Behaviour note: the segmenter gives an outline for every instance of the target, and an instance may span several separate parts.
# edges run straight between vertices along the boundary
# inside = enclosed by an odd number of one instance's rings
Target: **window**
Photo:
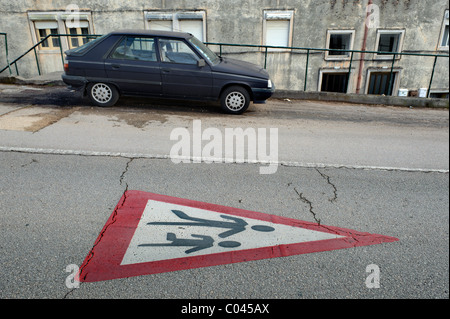
[[[111,55],[111,58],[118,59],[132,60],[145,61],[157,61],[157,57],[155,49],[155,43],[153,38],[131,37],[124,38]]]
[[[72,49],[80,46],[88,42],[90,38],[82,35],[87,35],[91,33],[91,14],[88,12],[82,12],[72,13],[66,12],[55,11],[51,12],[28,12],[28,19],[33,41],[35,44],[42,40],[47,36],[51,34],[69,34],[73,36],[50,37],[38,47],[42,54],[60,54],[61,49],[64,51],[68,49]]]
[[[292,46],[292,37],[293,11],[264,11],[264,17],[263,30],[264,38],[263,45],[272,46],[288,47]],[[268,51],[284,51],[287,49],[269,48]]]
[[[88,35],[89,33],[89,26],[87,21],[80,21],[77,27],[70,27],[70,28],[66,26],[67,32],[69,34],[74,35],[70,37],[69,38],[69,47],[72,49],[80,46],[85,44],[90,41],[89,40],[87,36],[82,36],[84,35]]]
[[[449,47],[449,26],[447,23],[444,28],[443,35],[441,43],[441,47]]]
[[[201,52],[207,59],[211,63],[215,65],[216,64],[220,62],[220,58],[212,51],[202,42],[198,39],[193,37],[188,40],[191,44],[195,46],[197,50]]]
[[[403,42],[404,30],[378,30],[377,37],[377,42],[376,51],[385,53],[377,53],[376,56],[377,59],[392,59],[393,55],[391,54],[394,53],[401,52],[402,42]],[[396,56],[396,58],[400,58],[400,56]]]
[[[325,92],[332,92],[347,93],[348,79],[348,72],[344,73],[340,72],[341,73],[335,72],[322,72],[320,91]]]
[[[439,43],[439,49],[444,50],[448,50],[449,48],[449,12],[450,11],[446,10],[444,16],[443,27],[442,25],[441,35]]]
[[[58,34],[58,25],[56,21],[37,21],[34,23],[35,27],[37,36],[38,43],[51,34]],[[50,36],[46,40],[42,42],[38,48],[46,50],[59,49],[60,45],[60,41],[59,37]]]
[[[449,91],[441,91],[431,90],[430,93],[429,97],[432,98],[437,98],[448,99],[449,97]]]
[[[352,50],[353,48],[354,30],[328,30],[327,35],[327,49],[334,49],[337,51],[331,50],[326,52],[326,59],[331,60],[335,60],[348,59],[351,54],[350,52],[340,51],[336,50]]]
[[[196,64],[200,59],[195,53],[184,41],[171,39],[160,39],[159,42],[161,52],[161,56],[162,62],[168,62],[186,64]]]
[[[155,12],[147,11],[144,12],[146,29],[168,31],[177,31],[190,33],[202,41],[206,41],[206,20],[205,22],[206,13],[203,11],[181,12],[172,13],[162,12]]]
[[[386,95],[392,95],[398,75],[398,72],[392,72],[392,80],[390,79],[391,73],[389,72],[385,72],[373,71],[369,73],[369,82],[367,92],[367,94]]]

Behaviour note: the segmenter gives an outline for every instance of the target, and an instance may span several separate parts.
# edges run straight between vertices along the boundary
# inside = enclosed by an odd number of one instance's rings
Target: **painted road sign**
[[[211,266],[247,261],[354,247],[397,241],[397,238],[323,225],[267,214],[140,191],[127,191],[122,197],[80,268],[80,281],[91,282]]]

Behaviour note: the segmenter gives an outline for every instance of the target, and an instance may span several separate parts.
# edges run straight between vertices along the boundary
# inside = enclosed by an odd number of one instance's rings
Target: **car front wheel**
[[[233,86],[228,88],[223,91],[220,99],[222,110],[227,113],[232,114],[241,114],[246,111],[249,106],[250,102],[250,96],[248,92],[245,88],[238,86]]]
[[[112,106],[116,103],[119,98],[119,93],[115,86],[105,83],[90,83],[87,88],[87,92],[90,99],[95,105],[100,106]]]

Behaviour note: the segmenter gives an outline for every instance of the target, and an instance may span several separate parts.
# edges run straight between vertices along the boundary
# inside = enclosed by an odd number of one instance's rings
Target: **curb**
[[[339,102],[356,104],[385,105],[409,107],[430,108],[449,108],[449,99],[443,99],[427,98],[413,97],[385,96],[362,94],[356,94],[348,93],[350,94],[329,92],[309,92],[299,91],[277,90],[272,97],[279,99],[287,99],[285,98],[300,100],[313,100],[320,101]]]
[[[0,77],[0,83],[7,84],[31,85],[46,85],[63,86],[67,85],[62,81],[61,76],[62,72],[54,72],[49,74],[42,76],[37,77],[28,79],[26,79],[20,76],[14,76],[12,75],[4,77]]]

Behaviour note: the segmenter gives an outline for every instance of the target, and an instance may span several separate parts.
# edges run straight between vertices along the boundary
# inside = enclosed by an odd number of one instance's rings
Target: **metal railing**
[[[8,52],[7,55],[7,66],[0,70],[0,74],[9,68],[10,74],[12,74],[11,69],[11,65],[15,65],[16,75],[19,75],[18,67],[17,66],[17,62],[20,60],[30,52],[33,51],[34,53],[38,74],[41,75],[41,70],[36,48],[46,41],[51,37],[58,37],[59,41],[59,48],[62,64],[64,67],[64,56],[63,49],[61,43],[61,37],[71,37],[94,38],[98,37],[101,35],[89,34],[76,35],[72,34],[49,34],[38,42],[19,57],[15,59],[11,62],[8,61]],[[5,35],[5,43],[7,40],[7,33],[0,33]],[[6,46],[6,53],[7,51],[7,44]]]
[[[434,57],[433,65],[429,82],[427,93],[427,97],[429,97],[431,87],[436,67],[437,59],[440,57],[449,59],[449,55],[441,54],[422,53],[402,52],[394,52],[358,50],[349,50],[320,48],[298,47],[273,46],[261,45],[234,44],[226,43],[220,43],[206,42],[207,45],[212,45],[219,46],[219,55],[223,55],[223,46],[236,47],[243,47],[258,48],[259,50],[263,50],[264,56],[264,69],[267,69],[267,64],[269,49],[280,50],[274,52],[291,52],[295,50],[300,51],[305,51],[306,57],[305,67],[304,84],[303,90],[306,91],[308,79],[308,71],[310,56],[312,52],[331,52],[350,53],[347,77],[347,85],[351,75],[354,58],[355,53],[366,54],[374,54],[388,56],[392,56],[392,59],[388,59],[378,60],[384,62],[391,61],[389,80],[388,95],[392,95],[392,83],[394,79],[393,75],[395,62],[397,61],[398,57],[407,56]],[[346,61],[348,60],[337,60],[332,62]],[[238,53],[237,51],[232,53]]]
[[[429,57],[434,59],[427,92],[427,97],[429,97],[438,58],[449,58],[448,54],[417,53],[409,52],[389,52],[377,51],[355,50],[332,49],[322,48],[296,47],[261,45],[241,44],[206,42],[208,46],[219,46],[219,55],[223,55],[223,47],[238,47],[257,48],[259,52],[264,54],[264,69],[267,69],[268,55],[273,52],[269,50],[277,50],[276,53],[283,52],[289,52],[300,51],[306,54],[305,70],[303,90],[307,91],[308,75],[308,71],[310,60],[310,55],[316,52],[330,52],[330,51],[350,54],[349,59],[343,60],[349,62],[347,77],[347,85],[348,85],[352,70],[352,66],[355,54],[374,54],[386,56],[392,56],[392,59],[383,59],[382,62],[390,61],[391,65],[389,78],[388,95],[392,95],[392,91],[394,76],[395,63],[400,56],[405,56]],[[20,56],[9,63],[8,56],[7,33],[0,33],[0,35],[4,35],[5,43],[7,66],[0,70],[0,74],[8,68],[11,75],[12,74],[11,67],[13,64],[15,66],[16,74],[19,75],[17,62],[33,50],[38,72],[41,75],[39,60],[37,55],[36,48],[51,37],[58,37],[59,41],[59,48],[61,57],[62,65],[64,65],[64,55],[61,43],[61,37],[74,37],[95,38],[102,35],[90,34],[75,35],[73,34],[50,34],[45,37]],[[229,52],[232,53],[241,53],[239,52]]]
[[[7,37],[7,33],[0,32],[0,36],[4,36],[5,50],[5,55],[7,64],[7,68],[9,69],[10,76],[12,73],[10,66],[9,59],[8,44]]]

